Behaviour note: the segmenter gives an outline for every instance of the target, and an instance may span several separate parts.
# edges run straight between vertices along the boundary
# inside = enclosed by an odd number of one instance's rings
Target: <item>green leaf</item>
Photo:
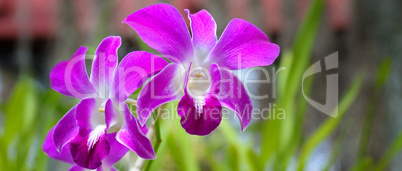
[[[350,121],[347,126],[346,128],[345,126],[343,130],[342,128],[340,135],[338,136],[336,141],[331,152],[331,154],[330,158],[329,158],[325,168],[322,170],[327,171],[329,171],[331,167],[335,162],[339,155],[342,150],[342,147],[346,139],[351,126],[352,125]]]
[[[374,171],[379,171],[386,170],[387,167],[396,156],[401,152],[402,148],[402,132],[400,132],[396,139],[395,139],[390,147],[380,159],[374,168]]]
[[[361,85],[363,80],[361,76],[358,76],[349,88],[343,97],[338,106],[338,116],[335,118],[330,118],[325,121],[307,140],[302,147],[300,153],[298,166],[298,170],[304,170],[304,165],[312,151],[336,129],[345,114],[347,110],[354,101],[359,92]],[[331,115],[334,116],[336,115]]]
[[[23,134],[30,130],[32,126],[34,119],[36,116],[37,112],[36,112],[38,104],[37,95],[35,85],[33,80],[29,78],[23,77],[16,84],[7,102],[5,109],[5,116],[4,121],[5,125],[4,130],[4,139],[5,143],[4,145],[8,146],[9,142],[19,134],[21,133]]]
[[[295,96],[299,88],[301,81],[302,75],[307,67],[310,61],[311,57],[311,53],[313,49],[314,42],[316,35],[321,19],[324,7],[324,0],[313,0],[311,4],[307,14],[299,30],[294,42],[292,51],[294,59],[292,61],[290,69],[289,67],[290,76],[287,81],[286,90],[289,93],[284,97],[291,99]]]
[[[369,168],[372,168],[373,163],[373,159],[370,157],[366,157],[361,159],[349,170],[354,171],[366,171],[371,169]]]
[[[172,117],[173,119],[168,122],[172,122],[169,134],[166,141],[172,156],[179,170],[192,170],[196,171],[200,169],[194,152],[195,146],[194,148],[193,143],[191,137],[192,135],[187,134],[183,128],[181,127],[179,119],[177,117],[177,102],[171,102],[167,104],[166,108],[171,111],[169,113],[173,115]],[[166,119],[162,122],[167,121]]]
[[[377,75],[375,83],[374,91],[371,92],[370,97],[369,105],[367,107],[367,111],[365,116],[364,117],[364,122],[362,131],[359,144],[358,155],[358,159],[361,158],[365,157],[368,148],[370,136],[372,131],[372,127],[374,120],[374,119],[376,112],[376,107],[378,99],[379,94],[380,96],[380,91],[383,86],[387,80],[389,76],[391,68],[391,62],[390,58],[385,58],[380,64],[377,70]]]
[[[377,73],[375,84],[375,90],[378,90],[382,88],[388,79],[389,76],[391,72],[391,69],[392,61],[390,57],[386,57],[380,64],[378,68]]]
[[[309,64],[316,34],[320,23],[324,5],[324,0],[313,0],[297,35],[291,52],[285,52],[280,66],[285,68],[284,74],[281,74],[278,80],[278,85],[279,89],[278,93],[277,108],[283,108],[286,112],[286,120],[271,120],[263,125],[261,144],[261,163],[265,163],[276,154],[275,168],[284,169],[295,148],[290,147],[287,145],[296,145],[298,144],[291,141],[294,139],[295,130],[299,129],[296,124],[300,121],[296,117],[296,110],[294,109],[296,96],[300,89],[302,75]],[[301,104],[300,109],[303,109],[303,104]]]

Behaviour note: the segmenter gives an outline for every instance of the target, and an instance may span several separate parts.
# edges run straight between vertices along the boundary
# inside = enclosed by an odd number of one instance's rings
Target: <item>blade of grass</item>
[[[380,96],[380,91],[383,86],[388,78],[391,70],[391,62],[390,58],[385,58],[380,64],[377,70],[377,74],[375,84],[374,90],[370,96],[370,99],[366,114],[359,145],[358,154],[358,159],[365,157],[368,147],[370,136],[372,131],[372,127],[376,111],[376,106],[378,99],[379,94]]]
[[[251,170],[253,166],[252,165],[247,158],[247,150],[251,148],[248,142],[244,142],[240,143],[239,140],[238,134],[240,134],[233,131],[235,130],[228,120],[222,120],[222,121],[218,128],[221,133],[224,140],[227,141],[227,144],[236,147],[238,154],[238,161],[240,161],[236,164],[239,166],[240,170],[245,170],[243,169]]]
[[[343,97],[338,106],[338,117],[336,118],[330,118],[325,121],[306,141],[302,147],[301,150],[299,158],[298,169],[299,171],[304,170],[304,165],[308,158],[311,153],[315,148],[318,145],[324,140],[336,129],[346,112],[349,107],[354,101],[358,94],[362,83],[362,77],[358,76],[349,88]]]
[[[402,148],[402,132],[400,132],[400,133],[397,137],[393,142],[389,149],[386,151],[384,155],[380,158],[378,162],[375,166],[373,170],[375,171],[379,171],[386,170],[387,167],[396,156],[401,152]]]
[[[373,159],[370,157],[365,157],[361,159],[349,170],[354,171],[366,171],[371,169],[369,168],[372,168],[373,163]]]
[[[160,130],[160,126],[159,122],[160,122],[159,116],[160,118],[159,113],[157,109],[152,115],[154,120],[155,136],[155,141],[153,145],[155,151],[156,156],[160,145],[162,141]],[[148,160],[150,161],[146,163],[144,170],[147,171],[150,169],[154,160]]]
[[[346,139],[350,129],[351,125],[352,125],[350,121],[345,128],[344,126],[344,129],[342,129],[340,134],[337,139],[331,152],[331,154],[330,158],[329,158],[325,168],[324,167],[323,171],[329,171],[332,165],[334,164],[338,157],[342,149],[342,145],[343,145]]]
[[[290,148],[286,146],[292,143],[295,127],[295,126],[298,121],[295,115],[297,111],[294,109],[296,96],[300,89],[302,81],[302,75],[306,69],[310,61],[313,48],[314,42],[318,28],[320,24],[323,11],[324,4],[324,0],[313,0],[310,5],[309,9],[299,30],[294,42],[292,50],[294,60],[293,60],[289,69],[289,77],[287,78],[285,96],[279,97],[278,106],[282,106],[286,112],[286,119],[280,123],[280,127],[279,147],[279,151],[277,160],[275,163],[278,169],[285,169],[287,166],[288,156],[290,156],[288,152]]]
[[[178,167],[178,170],[192,170],[196,171],[199,170],[199,166],[194,152],[194,147],[192,142],[191,135],[187,134],[183,128],[181,127],[179,119],[177,117],[177,110],[176,112],[178,102],[172,102],[167,104],[167,108],[169,109],[171,114],[173,115],[171,120],[172,128],[171,128],[168,136],[166,142],[169,148],[170,153],[172,156],[175,162]]]

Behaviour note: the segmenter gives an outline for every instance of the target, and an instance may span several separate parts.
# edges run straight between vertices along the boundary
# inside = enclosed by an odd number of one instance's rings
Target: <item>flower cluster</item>
[[[127,54],[118,65],[117,51],[121,44],[121,37],[113,36],[105,38],[99,45],[95,53],[89,78],[85,67],[86,47],[80,47],[71,58],[58,64],[51,70],[50,77],[51,87],[59,93],[82,100],[69,111],[62,118],[49,132],[43,145],[44,151],[52,158],[64,161],[73,165],[71,170],[95,169],[102,170],[113,170],[113,164],[118,161],[130,150],[134,151],[140,157],[146,159],[156,159],[155,154],[150,141],[145,135],[147,131],[146,122],[153,111],[163,104],[173,101],[180,100],[176,111],[181,118],[181,124],[187,133],[195,135],[207,135],[219,126],[222,118],[222,107],[226,107],[232,110],[238,115],[243,132],[251,121],[251,111],[252,103],[242,83],[230,70],[236,70],[258,66],[266,66],[272,64],[279,54],[279,46],[270,42],[269,38],[262,31],[252,24],[242,19],[233,19],[227,26],[219,40],[216,35],[216,23],[210,14],[205,10],[192,14],[187,10],[191,28],[191,35],[179,11],[172,6],[167,4],[156,4],[142,9],[128,16],[123,22],[131,26],[138,34],[145,43],[165,56],[166,60],[156,55],[141,51],[132,52]],[[133,101],[129,96],[147,81],[140,93],[136,103],[138,120],[128,108],[127,101]]]

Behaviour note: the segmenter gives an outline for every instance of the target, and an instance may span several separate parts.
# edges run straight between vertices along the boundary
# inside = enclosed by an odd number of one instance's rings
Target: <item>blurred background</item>
[[[265,69],[285,67],[285,71],[278,75],[277,79],[267,84],[255,85],[256,93],[269,95],[265,100],[253,101],[253,105],[259,108],[268,108],[274,104],[278,108],[283,108],[286,112],[286,120],[254,120],[242,134],[237,120],[223,121],[219,128],[207,137],[197,137],[186,134],[179,124],[179,120],[162,120],[162,143],[157,154],[158,159],[151,163],[147,162],[146,169],[153,170],[359,170],[401,170],[402,128],[402,28],[402,1],[398,0],[197,0],[42,0],[0,0],[0,170],[67,170],[69,165],[48,158],[42,151],[41,145],[48,130],[76,103],[75,99],[63,96],[50,89],[48,75],[53,66],[63,60],[68,60],[79,46],[83,45],[89,48],[88,54],[92,54],[101,40],[108,35],[120,35],[124,41],[119,51],[120,60],[130,51],[139,50],[154,51],[145,45],[129,26],[121,23],[128,15],[146,6],[160,2],[172,4],[180,11],[188,24],[187,16],[182,9],[189,9],[192,14],[202,9],[208,10],[216,20],[219,37],[231,19],[238,18],[245,19],[262,29],[269,37],[271,41],[280,45],[281,53],[275,64]],[[302,84],[302,75],[308,66],[337,51],[339,58],[339,67],[333,72],[338,73],[339,83],[339,114],[336,119],[324,114],[308,104],[301,94]],[[325,105],[326,80],[324,75],[319,75],[304,82],[304,90],[313,99]],[[117,168],[127,170],[136,158],[131,154],[118,163]],[[255,77],[264,77],[256,72]]]

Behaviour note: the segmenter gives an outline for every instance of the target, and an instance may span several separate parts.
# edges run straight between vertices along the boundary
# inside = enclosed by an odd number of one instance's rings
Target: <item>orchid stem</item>
[[[155,138],[154,149],[156,155],[158,150],[158,149],[162,141],[160,130],[160,126],[159,119],[158,111],[156,110],[153,114],[154,124]],[[145,166],[144,171],[149,171],[151,167],[154,160],[149,160]]]

